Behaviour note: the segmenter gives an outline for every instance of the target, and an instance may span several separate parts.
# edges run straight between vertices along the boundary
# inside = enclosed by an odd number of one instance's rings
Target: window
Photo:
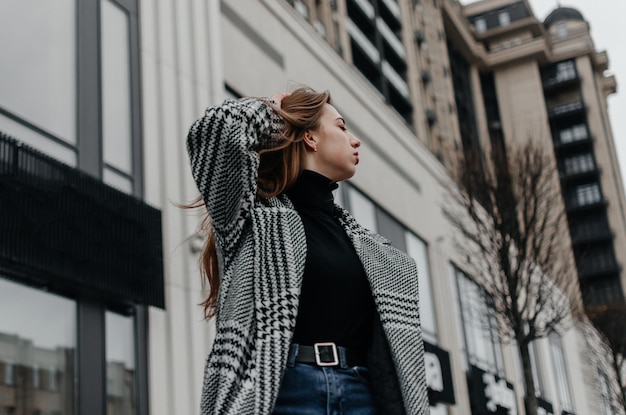
[[[77,142],[76,75],[76,0],[61,0],[57,1],[35,0],[28,2],[17,0],[3,0],[0,4],[0,38],[12,40],[0,43],[0,53],[3,57],[0,70],[0,130],[19,138],[42,151],[49,152],[70,165],[76,165],[75,147]]]
[[[565,159],[564,162],[565,173],[570,174],[575,174],[587,172],[595,170],[595,165],[593,155],[589,153],[579,155],[573,156]]]
[[[4,361],[4,384],[8,386],[10,386],[14,385],[14,366],[12,362],[10,362],[6,361],[5,363]]]
[[[33,372],[33,387],[37,388],[46,386],[40,379],[41,374],[39,368],[49,366],[52,361],[56,367],[61,368],[58,374],[48,374],[47,390],[54,392],[44,408],[40,408],[45,412],[58,411],[67,415],[74,414],[74,387],[56,388],[56,376],[63,378],[68,386],[72,385],[76,376],[75,369],[76,364],[75,360],[77,339],[76,312],[76,303],[68,299],[28,287],[0,278],[0,315],[6,316],[11,315],[20,318],[0,319],[0,345],[3,352],[0,360],[4,360],[4,383],[8,385],[15,385],[17,390],[14,395],[0,395],[0,407],[14,406],[17,413],[26,413],[40,404],[35,394],[30,393],[25,389],[29,386],[23,382],[16,383],[16,371],[23,373],[32,368]],[[15,401],[14,396],[22,396]]]
[[[1,131],[71,166],[75,166],[110,185],[137,196],[141,195],[139,162],[141,155],[138,58],[139,50],[137,0],[61,0],[57,1],[33,0],[27,3],[17,0],[0,1],[0,36],[13,41],[0,43],[0,54],[4,57],[0,69],[0,127]]]
[[[131,78],[130,51],[130,30],[128,14],[110,0],[100,1],[101,9],[102,35],[101,48],[102,72],[102,131],[104,168],[103,173],[103,181],[110,185],[128,193],[132,193],[132,157],[133,153],[132,144],[132,105],[130,91]]]
[[[562,144],[566,144],[577,141],[583,140],[588,138],[588,134],[587,129],[585,124],[579,124],[566,128],[560,131],[560,140]]]
[[[569,60],[571,61],[559,62],[556,67],[556,73],[557,71],[556,77],[557,81],[561,82],[573,79],[575,79],[577,75],[574,61]]]
[[[486,292],[463,272],[453,267],[456,273],[458,300],[460,307],[460,320],[462,324],[468,363],[491,373],[501,373],[503,369],[500,343],[499,343],[493,308],[488,305]]]
[[[499,24],[501,26],[507,26],[509,25],[511,21],[509,12],[507,11],[502,11],[504,12],[500,12],[498,16]]]
[[[487,24],[485,19],[483,18],[479,18],[475,20],[474,25],[477,33],[481,34],[487,31]]]
[[[435,312],[430,277],[430,270],[429,266],[427,245],[413,233],[405,230],[406,251],[416,262],[419,272],[419,289],[420,311],[421,323],[424,339],[433,344],[437,344],[437,329]]]
[[[48,390],[53,391],[57,391],[58,389],[58,385],[57,380],[59,372],[58,371],[56,367],[52,366],[51,366],[48,371],[48,387],[47,385]]]
[[[378,228],[377,226],[376,219],[375,205],[361,193],[353,187],[349,186],[347,194],[351,213],[362,226],[371,231],[376,232]]]
[[[591,183],[578,186],[575,189],[575,197],[574,202],[575,206],[584,206],[600,202],[601,200],[601,195],[600,188],[598,183]]]
[[[565,361],[561,336],[558,333],[554,332],[550,334],[549,339],[550,351],[552,363],[552,367],[556,384],[556,389],[559,405],[562,411],[572,411],[571,397],[568,379],[569,379],[566,362]]]
[[[537,346],[537,340],[533,340],[529,346],[529,352],[531,364],[531,368],[534,382],[535,386],[535,396],[543,396],[544,392],[543,379],[541,368],[541,365],[539,361],[539,350]]]

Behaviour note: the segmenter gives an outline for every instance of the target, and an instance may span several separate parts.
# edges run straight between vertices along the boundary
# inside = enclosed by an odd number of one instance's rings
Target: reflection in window
[[[13,408],[17,414],[31,414],[38,410],[44,413],[56,413],[70,415],[75,413],[74,404],[76,332],[76,305],[73,301],[48,293],[17,284],[0,278],[0,316],[20,315],[20,319],[0,318],[0,369],[4,371],[0,388],[0,408]],[[55,367],[54,371],[41,370],[41,368]]]
[[[47,389],[51,391],[57,391],[58,389],[58,385],[57,381],[58,375],[58,371],[56,367],[52,366],[51,366],[48,371],[48,376]]]
[[[10,386],[14,385],[14,367],[12,362],[6,361],[4,363],[4,384],[8,386]]]
[[[108,311],[105,315],[106,339],[107,385],[107,415],[127,415],[136,414],[135,383],[135,362],[134,321],[133,317],[127,317]]]

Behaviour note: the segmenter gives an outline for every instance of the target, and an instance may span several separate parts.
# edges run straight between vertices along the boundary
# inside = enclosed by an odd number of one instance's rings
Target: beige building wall
[[[531,140],[545,147],[547,151],[552,152],[551,134],[547,118],[546,104],[543,95],[543,89],[538,64],[534,61],[524,61],[511,65],[495,68],[494,73],[498,102],[505,140],[519,144]]]

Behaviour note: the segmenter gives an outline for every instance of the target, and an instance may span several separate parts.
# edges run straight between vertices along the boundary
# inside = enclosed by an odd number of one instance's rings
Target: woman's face
[[[333,106],[329,104],[325,104],[320,121],[319,127],[315,130],[311,131],[311,135],[314,139],[316,151],[311,151],[307,153],[307,157],[305,161],[305,168],[315,171],[336,182],[351,178],[355,173],[359,158],[357,150],[361,142],[347,130],[345,122],[343,118]]]

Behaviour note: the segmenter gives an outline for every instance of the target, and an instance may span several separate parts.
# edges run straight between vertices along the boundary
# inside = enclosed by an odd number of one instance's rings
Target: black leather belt
[[[293,344],[291,345],[288,360],[298,363],[310,364],[323,367],[338,367],[344,369],[356,366],[366,366],[366,360],[363,355],[352,350],[336,345],[330,341],[323,343],[317,343],[312,346]]]

